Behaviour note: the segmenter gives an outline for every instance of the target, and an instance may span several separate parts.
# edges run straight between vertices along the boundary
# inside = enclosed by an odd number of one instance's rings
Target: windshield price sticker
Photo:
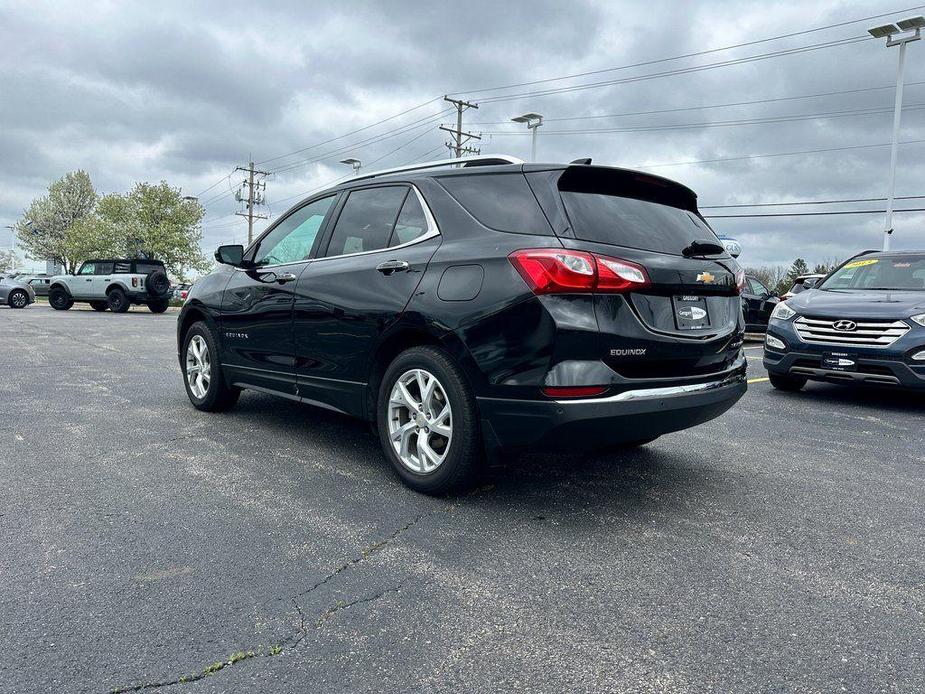
[[[863,260],[860,260],[849,263],[844,266],[844,269],[862,267],[870,265],[876,264],[880,261],[877,259],[867,259]]]

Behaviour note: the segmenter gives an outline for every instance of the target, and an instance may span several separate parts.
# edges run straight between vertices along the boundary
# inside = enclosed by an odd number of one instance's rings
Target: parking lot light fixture
[[[532,129],[532,152],[531,161],[536,163],[537,155],[537,130],[543,123],[543,115],[531,112],[512,118],[512,122],[525,123],[528,129]]]
[[[898,135],[900,127],[904,80],[904,69],[906,48],[909,43],[920,40],[922,28],[925,27],[925,17],[919,16],[905,19],[895,24],[882,25],[868,30],[873,38],[886,38],[887,47],[900,46],[895,95],[890,168],[886,214],[884,224],[883,250],[889,250],[894,206],[895,181],[898,152]]]
[[[360,160],[353,158],[348,158],[338,162],[347,165],[352,166],[354,171],[354,175],[358,175],[362,165],[362,163]]]

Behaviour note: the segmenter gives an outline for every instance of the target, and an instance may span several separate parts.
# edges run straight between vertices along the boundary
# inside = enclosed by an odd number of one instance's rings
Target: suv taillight
[[[563,249],[525,249],[510,253],[509,260],[535,294],[594,292],[626,292],[650,286],[650,281],[644,267],[626,260],[579,251]]]
[[[744,270],[740,268],[736,271],[735,276],[736,285],[738,294],[742,294],[745,290],[746,283],[746,276]]]
[[[131,283],[133,287],[137,287],[138,285],[138,278],[134,277],[133,277],[131,281]]]

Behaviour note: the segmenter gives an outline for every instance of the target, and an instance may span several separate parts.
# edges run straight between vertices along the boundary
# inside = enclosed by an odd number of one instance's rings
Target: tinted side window
[[[302,261],[308,258],[317,235],[336,196],[330,196],[308,204],[296,210],[283,220],[261,241],[254,260],[257,265],[275,265]]]
[[[500,231],[529,234],[552,235],[552,230],[524,176],[520,173],[505,174],[486,174],[466,176],[448,176],[437,179],[441,185],[474,217],[484,226]]]
[[[98,275],[109,275],[113,273],[114,263],[111,262],[107,263],[96,263],[95,274]]]
[[[131,263],[123,261],[119,262],[116,262],[114,268],[114,272],[120,274],[126,274],[131,273]]]
[[[326,254],[329,257],[381,249],[387,247],[397,218],[408,188],[402,186],[388,186],[353,191],[352,190],[337,221]]]
[[[389,245],[390,247],[410,242],[426,233],[428,228],[426,217],[417,195],[414,191],[409,191],[397,220]]]

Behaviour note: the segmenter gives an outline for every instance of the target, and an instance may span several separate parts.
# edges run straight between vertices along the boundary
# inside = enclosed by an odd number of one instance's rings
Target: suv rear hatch
[[[595,308],[601,339],[602,359],[626,379],[691,378],[718,373],[732,366],[741,345],[741,303],[738,284],[742,279],[738,264],[722,249],[722,244],[697,210],[695,193],[674,181],[632,171],[581,165],[550,171],[525,172],[558,237],[566,248],[588,252],[598,257],[621,259],[644,268],[648,281],[619,292],[595,294]]]

